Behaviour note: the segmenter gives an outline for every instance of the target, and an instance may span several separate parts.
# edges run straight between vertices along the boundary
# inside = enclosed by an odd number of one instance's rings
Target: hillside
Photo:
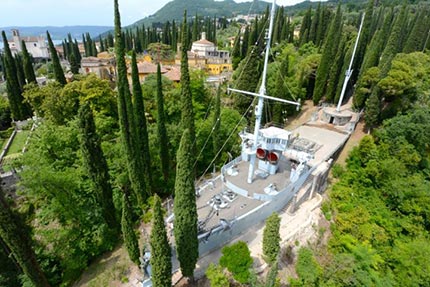
[[[60,27],[56,26],[44,26],[22,27],[10,26],[8,27],[0,27],[0,31],[3,30],[6,32],[7,37],[11,37],[11,29],[18,29],[21,36],[35,36],[42,35],[46,36],[46,32],[48,29],[53,40],[61,40],[67,37],[67,33],[71,33],[73,39],[74,38],[81,39],[83,33],[90,33],[90,35],[95,36],[103,33],[107,31],[112,29],[112,27],[106,26],[64,26]]]
[[[188,16],[192,17],[197,14],[201,16],[208,16],[229,17],[240,14],[250,14],[263,12],[270,3],[262,1],[254,0],[251,6],[251,2],[237,3],[232,0],[217,1],[213,0],[175,0],[168,3],[154,14],[138,21],[130,26],[139,26],[143,24],[148,25],[152,23],[162,23],[173,20],[178,21],[183,18],[183,11],[187,9]]]

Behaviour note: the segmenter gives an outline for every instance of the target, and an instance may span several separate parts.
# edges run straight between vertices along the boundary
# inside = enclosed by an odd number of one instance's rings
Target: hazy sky
[[[79,25],[90,25],[113,26],[113,0],[0,0],[0,27],[13,26],[56,26]],[[131,24],[140,19],[153,14],[171,0],[119,0],[120,9],[122,24],[127,25]],[[286,6],[296,4],[305,0],[277,0],[277,4]],[[234,0],[237,2],[246,2],[250,0]],[[270,2],[270,0],[264,0]]]

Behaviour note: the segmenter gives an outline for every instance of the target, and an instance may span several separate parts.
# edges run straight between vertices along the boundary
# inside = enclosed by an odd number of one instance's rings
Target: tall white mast
[[[345,74],[345,78],[341,92],[338,104],[336,110],[338,112],[340,112],[340,107],[342,103],[345,92],[347,85],[348,82],[352,74],[352,66],[354,59],[356,50],[359,40],[363,24],[365,15],[365,13],[363,13],[357,37],[354,47],[352,56],[350,62],[349,66]]]
[[[248,183],[252,183],[255,165],[256,154],[259,132],[260,127],[263,108],[264,99],[270,99],[295,105],[300,106],[300,103],[272,97],[266,95],[266,87],[267,71],[271,42],[271,37],[273,29],[273,25],[275,14],[276,4],[276,0],[273,1],[270,17],[269,29],[266,38],[266,47],[264,63],[263,75],[261,85],[258,94],[256,93],[244,91],[233,89],[229,89],[230,91],[243,93],[244,94],[256,96],[258,97],[258,103],[255,109],[255,117],[254,140],[251,149],[251,157],[248,174],[247,181]]]

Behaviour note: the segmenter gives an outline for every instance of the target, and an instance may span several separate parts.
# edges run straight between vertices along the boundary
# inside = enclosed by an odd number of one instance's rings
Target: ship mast
[[[352,71],[352,66],[354,59],[356,50],[359,40],[363,24],[365,15],[365,13],[363,13],[357,37],[354,47],[353,52],[349,66],[345,73],[345,78],[341,92],[338,104],[336,110],[338,112],[340,112],[340,107],[342,103],[343,99],[346,89],[347,84],[352,74],[353,70]]]
[[[271,39],[276,6],[276,0],[273,0],[270,16],[269,30],[266,35],[266,46],[264,64],[263,75],[261,85],[258,94],[250,92],[234,89],[229,89],[230,91],[237,92],[258,97],[258,103],[255,109],[255,117],[254,140],[251,149],[251,156],[248,174],[247,181],[248,183],[252,183],[254,172],[256,157],[256,153],[258,141],[259,131],[260,127],[263,108],[264,99],[270,99],[286,103],[293,104],[299,107],[300,103],[272,97],[266,95],[266,83],[268,62],[270,50],[271,43]]]

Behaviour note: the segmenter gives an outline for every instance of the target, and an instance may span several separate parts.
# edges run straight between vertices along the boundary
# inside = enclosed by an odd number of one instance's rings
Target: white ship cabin
[[[287,148],[291,136],[290,132],[280,128],[274,127],[270,127],[259,130],[259,134],[256,147],[256,156],[258,160],[258,169],[272,175],[277,172],[279,165],[279,160],[283,153]],[[253,136],[255,135],[243,131],[240,135],[242,139],[242,161],[250,161],[253,154],[252,148]]]

